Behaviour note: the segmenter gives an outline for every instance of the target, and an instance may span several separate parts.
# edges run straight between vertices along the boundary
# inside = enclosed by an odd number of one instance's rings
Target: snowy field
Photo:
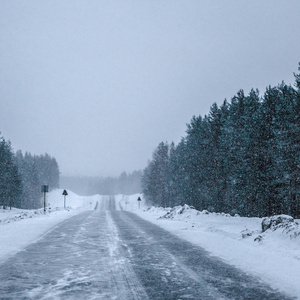
[[[218,256],[230,264],[234,265],[248,273],[256,276],[268,284],[300,300],[300,227],[295,221],[286,226],[277,226],[262,233],[261,226],[262,219],[258,218],[231,217],[225,214],[219,214],[197,211],[187,206],[181,206],[171,209],[147,207],[143,200],[138,204],[137,198],[143,195],[137,195],[130,196],[116,195],[116,208],[134,212],[143,218],[156,224],[178,236],[204,248],[214,256]],[[26,210],[12,209],[0,210],[0,234],[1,238],[0,251],[0,262],[19,251],[31,243],[36,241],[59,223],[83,211],[94,209],[97,201],[101,201],[102,197],[98,195],[87,197],[82,197],[68,191],[67,202],[67,210],[63,209],[63,201],[62,190],[55,190],[48,194],[47,199],[48,206],[46,214],[41,210]]]
[[[300,227],[300,219],[290,225],[267,230],[263,234],[261,228],[262,219],[258,218],[232,217],[228,215],[204,212],[200,212],[187,206],[182,207],[168,208],[147,207],[143,201],[141,201],[139,210],[137,198],[143,195],[136,195],[128,196],[118,195],[116,197],[117,207],[136,213],[141,217],[156,224],[178,236],[206,249],[214,256],[218,256],[230,264],[242,269],[247,273],[258,277],[268,284],[300,300]]]

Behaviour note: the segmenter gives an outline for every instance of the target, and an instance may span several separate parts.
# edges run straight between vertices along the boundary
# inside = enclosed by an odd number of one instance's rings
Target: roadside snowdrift
[[[121,209],[131,211],[180,237],[204,248],[209,251],[212,255],[220,257],[225,261],[242,269],[246,272],[258,277],[275,288],[299,299],[300,299],[300,233],[299,220],[294,220],[290,217],[286,216],[281,216],[284,220],[277,224],[274,218],[252,218],[240,217],[237,215],[233,217],[228,214],[222,213],[211,213],[207,211],[198,211],[187,205],[172,208],[148,207],[144,202],[141,194],[129,196],[118,195],[116,198]],[[266,223],[270,222],[270,227],[263,232],[262,225],[263,220]],[[137,200],[138,196],[142,198],[139,209]]]

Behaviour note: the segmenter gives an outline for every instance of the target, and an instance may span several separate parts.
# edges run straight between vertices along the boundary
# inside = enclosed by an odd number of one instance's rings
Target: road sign
[[[66,208],[66,197],[68,194],[66,190],[64,190],[62,194],[64,197],[64,208]]]
[[[49,186],[47,185],[42,185],[41,188],[41,192],[45,193],[48,192],[49,192]]]
[[[140,197],[139,196],[137,200],[138,202],[138,207],[140,210],[140,202],[142,201]]]
[[[46,212],[46,194],[49,190],[49,189],[48,185],[42,185],[41,188],[41,192],[45,193],[44,194],[44,212]]]

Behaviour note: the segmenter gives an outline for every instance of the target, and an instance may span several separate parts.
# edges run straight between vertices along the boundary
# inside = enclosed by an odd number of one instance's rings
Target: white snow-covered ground
[[[289,227],[280,227],[275,230],[268,230],[262,234],[261,229],[262,219],[256,218],[232,217],[228,215],[202,212],[197,211],[187,206],[170,208],[147,207],[141,194],[129,196],[117,195],[116,200],[117,208],[127,210],[137,214],[141,217],[158,225],[178,236],[206,249],[214,256],[218,256],[225,261],[242,269],[247,273],[258,277],[272,286],[300,300],[300,225],[294,224]],[[68,209],[64,209],[62,190],[56,190],[47,194],[48,209],[45,215],[42,209],[36,210],[0,209],[0,262],[19,251],[31,243],[37,240],[59,223],[83,211],[93,209],[97,201],[101,201],[102,197],[98,195],[87,197],[79,196],[68,190],[67,203]],[[140,208],[136,198],[141,197]],[[296,220],[299,224],[300,220]]]
[[[261,226],[262,218],[233,217],[229,215],[204,212],[200,212],[187,206],[181,206],[173,208],[166,208],[148,207],[142,199],[139,210],[137,198],[143,196],[139,194],[130,196],[116,195],[117,206],[121,205],[123,209],[136,213],[141,217],[156,224],[178,236],[204,248],[209,251],[212,255],[219,257],[230,264],[242,269],[247,273],[258,277],[271,286],[299,299],[300,299],[300,224],[300,219],[288,227],[280,227],[275,230],[270,229],[262,233]]]
[[[68,196],[66,196],[66,205],[67,209],[64,209],[64,199],[62,195],[63,190],[57,189],[47,194],[46,202],[47,204],[47,209],[45,214],[44,209],[32,210],[28,210],[12,208],[12,210],[6,209],[0,209],[0,262],[19,251],[42,236],[58,224],[71,217],[85,210],[93,209],[97,201],[98,201],[102,198],[98,195],[90,197],[81,197],[68,190]]]

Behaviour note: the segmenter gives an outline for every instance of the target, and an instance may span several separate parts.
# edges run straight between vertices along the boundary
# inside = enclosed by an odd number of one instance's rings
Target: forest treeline
[[[69,189],[78,194],[84,196],[88,196],[97,194],[104,195],[112,195],[121,194],[130,195],[142,192],[141,191],[141,181],[142,171],[134,171],[131,173],[122,172],[119,177],[97,177],[65,176],[61,176],[60,182],[60,186],[65,189]]]
[[[59,187],[59,168],[56,160],[47,154],[43,155],[33,155],[27,152],[24,155],[20,150],[14,153],[11,146],[11,143],[0,137],[0,205],[4,208],[9,207],[24,208],[29,209],[42,207],[42,200],[41,185],[49,185],[49,191]]]
[[[193,206],[199,210],[205,209],[217,212],[237,213],[244,216],[268,216],[276,214],[287,214],[300,218],[300,74],[295,74],[295,88],[284,83],[274,87],[269,86],[261,97],[258,90],[251,90],[247,96],[241,89],[228,103],[226,99],[222,105],[213,104],[208,115],[193,117],[191,121],[187,126],[186,135],[177,145],[161,142],[153,153],[152,159],[145,169],[142,178],[142,187],[145,198],[149,203],[166,207],[185,203]]]

